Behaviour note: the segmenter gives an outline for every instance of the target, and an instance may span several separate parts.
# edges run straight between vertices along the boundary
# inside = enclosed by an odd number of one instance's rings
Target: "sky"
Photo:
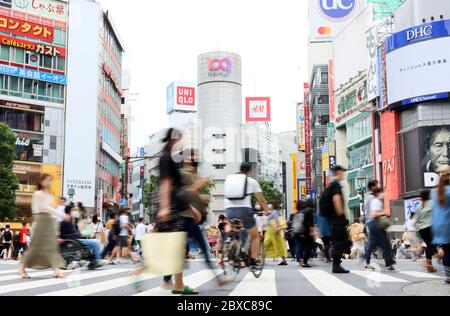
[[[253,96],[270,96],[272,100],[272,115],[271,130],[275,132],[292,131],[296,129],[296,113],[295,104],[302,99],[302,84],[307,77],[307,0],[301,0],[162,0],[130,0],[125,2],[114,0],[98,0],[105,10],[109,10],[125,46],[124,67],[130,70],[132,99],[131,148],[132,152],[148,142],[148,136],[169,125],[166,113],[166,88],[172,81],[197,82],[197,56],[202,53],[218,50],[231,51],[242,55],[243,87],[243,98]]]

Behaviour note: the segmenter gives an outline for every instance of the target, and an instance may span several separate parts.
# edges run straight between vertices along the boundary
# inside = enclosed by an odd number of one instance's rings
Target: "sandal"
[[[55,279],[64,279],[64,274],[62,273],[58,273],[60,274],[54,274],[53,277]]]
[[[23,279],[30,279],[31,278],[27,273],[23,272],[24,273],[19,273],[19,276]]]
[[[182,290],[172,290],[172,294],[179,295],[195,295],[199,294],[199,291],[196,290],[189,287],[190,286],[184,286],[186,287]]]

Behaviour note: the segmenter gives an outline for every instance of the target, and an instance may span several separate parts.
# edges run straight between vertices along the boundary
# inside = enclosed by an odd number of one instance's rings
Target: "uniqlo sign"
[[[186,106],[190,106],[194,107],[195,105],[195,87],[191,87],[179,86],[177,88],[177,94],[176,98],[177,102],[176,101],[177,105]]]
[[[167,91],[167,113],[169,114],[176,111],[181,112],[197,112],[196,101],[196,88],[195,84],[185,83],[180,83],[174,82],[168,86]]]
[[[249,98],[246,98],[246,122],[269,122],[271,119],[271,102],[269,97],[253,97]]]

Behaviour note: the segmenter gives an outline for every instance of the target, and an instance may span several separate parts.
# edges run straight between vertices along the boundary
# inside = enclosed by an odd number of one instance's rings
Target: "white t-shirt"
[[[383,202],[379,199],[374,197],[370,202],[370,210],[368,218],[370,220],[372,220],[374,216],[373,217],[374,211],[382,211],[383,209]]]
[[[230,208],[240,208],[242,207],[251,208],[251,198],[252,194],[262,192],[260,185],[255,179],[248,177],[247,184],[247,195],[244,199],[240,200],[229,200],[225,198],[225,200],[224,205],[225,209]]]
[[[145,224],[141,223],[140,223],[136,226],[135,233],[135,240],[139,241],[143,239],[141,238],[146,234],[146,230],[147,228]]]
[[[129,223],[129,219],[128,215],[121,215],[119,218],[121,229],[119,236],[128,236],[129,234],[128,230],[125,225]]]

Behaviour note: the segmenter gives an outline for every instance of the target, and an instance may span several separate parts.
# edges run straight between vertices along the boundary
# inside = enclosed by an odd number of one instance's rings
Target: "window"
[[[329,122],[329,115],[324,115],[320,117],[320,124],[323,125],[327,125]]]
[[[218,139],[221,139],[226,137],[226,134],[212,134],[212,136]]]
[[[10,58],[10,47],[8,46],[1,46],[0,51],[1,49],[0,54],[0,59],[5,60],[9,60]]]
[[[66,32],[64,30],[55,28],[54,31],[54,43],[61,45],[66,45],[65,39],[66,35]]]
[[[52,67],[52,61],[53,57],[43,55],[45,56],[40,56],[40,61],[39,65],[42,67],[51,69]]]
[[[25,53],[26,52],[22,49],[16,49],[18,48],[14,49],[15,54],[14,59],[15,62],[20,63],[24,63]]]
[[[217,154],[222,154],[226,152],[226,149],[213,149],[213,153],[214,152]]]
[[[321,73],[321,83],[324,85],[328,84],[328,73]]]
[[[214,168],[218,170],[221,170],[225,168],[227,166],[223,164],[216,164],[212,166],[214,167]]]
[[[52,135],[50,137],[50,149],[52,150],[56,150],[57,144],[57,137]]]
[[[33,80],[29,79],[24,79],[24,93],[28,94],[32,94],[33,92]]]
[[[65,71],[65,58],[63,57],[55,57],[56,59],[56,69],[61,71]]]
[[[317,104],[328,104],[329,102],[329,96],[327,95],[320,95],[322,96],[318,96],[317,101],[316,105]]]

